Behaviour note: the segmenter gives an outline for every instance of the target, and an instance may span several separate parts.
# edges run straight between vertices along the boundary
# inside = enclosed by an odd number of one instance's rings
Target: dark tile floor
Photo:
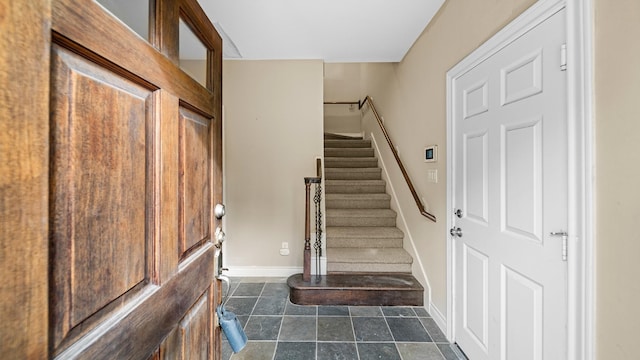
[[[449,344],[443,334],[425,309],[421,307],[320,306],[297,306],[288,301],[289,290],[285,278],[231,278],[231,295],[225,308],[235,313],[243,325],[249,341],[245,348],[234,355],[227,341],[223,341],[223,360],[315,360],[366,360],[373,359],[394,360],[455,360],[466,359],[455,345]]]

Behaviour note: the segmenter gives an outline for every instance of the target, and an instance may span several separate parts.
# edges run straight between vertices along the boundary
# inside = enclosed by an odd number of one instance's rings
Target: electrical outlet
[[[280,255],[284,256],[288,256],[290,254],[290,250],[285,248],[280,249]]]
[[[283,249],[287,249],[289,248],[288,243],[289,242],[282,242],[281,247]]]

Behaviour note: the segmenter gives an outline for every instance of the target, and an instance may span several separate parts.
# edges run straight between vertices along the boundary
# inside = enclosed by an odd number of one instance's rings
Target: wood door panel
[[[211,291],[207,291],[195,304],[181,320],[178,325],[167,338],[160,349],[160,359],[173,360],[208,359],[212,356],[213,349],[209,348],[212,329],[213,313],[211,307]]]
[[[146,170],[147,150],[153,145],[147,138],[147,128],[150,117],[152,92],[114,74],[58,46],[52,48],[52,160],[52,244],[54,253],[52,295],[51,303],[54,310],[55,346],[75,327],[135,287],[148,279],[147,258],[147,205],[149,177]]]
[[[188,251],[210,238],[211,212],[211,131],[211,120],[185,108],[180,107],[180,193],[181,200],[180,207],[181,211],[180,218],[181,222],[180,249],[180,255],[185,256]]]
[[[150,285],[128,304],[113,315],[111,320],[100,325],[80,342],[76,342],[62,353],[58,354],[58,358],[63,359],[69,358],[86,359],[146,359],[152,357],[165,337],[174,329],[176,325],[202,296],[212,286],[211,277],[202,274],[214,274],[215,248],[212,244],[207,244],[189,257],[187,261],[182,263],[178,272],[162,286]]]

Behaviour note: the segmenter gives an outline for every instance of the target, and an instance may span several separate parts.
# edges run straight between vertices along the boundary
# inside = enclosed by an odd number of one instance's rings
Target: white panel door
[[[455,237],[455,313],[456,341],[470,359],[535,360],[567,359],[567,269],[562,257],[562,239],[549,234],[567,230],[567,158],[566,73],[560,70],[561,47],[565,40],[565,11],[562,10],[493,55],[454,81],[453,118],[454,208],[462,210],[462,218],[455,218],[455,226],[461,229],[462,237]]]

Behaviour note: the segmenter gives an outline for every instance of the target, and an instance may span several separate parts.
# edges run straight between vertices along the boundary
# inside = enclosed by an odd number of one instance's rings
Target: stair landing
[[[411,274],[401,273],[351,273],[347,274],[332,274],[321,276],[312,276],[310,282],[304,282],[301,274],[296,274],[289,277],[287,283],[290,288],[290,299],[292,303],[300,305],[348,305],[371,306],[423,306],[423,287]]]

